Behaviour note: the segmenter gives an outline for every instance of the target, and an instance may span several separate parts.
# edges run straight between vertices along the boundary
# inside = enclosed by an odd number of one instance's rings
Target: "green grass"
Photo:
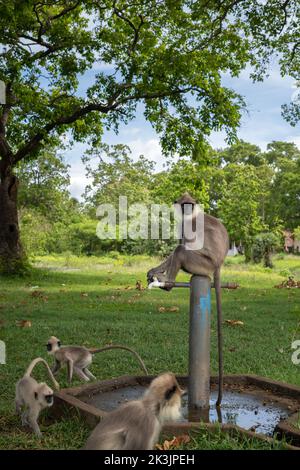
[[[232,436],[227,433],[222,432],[221,429],[217,429],[214,433],[208,433],[204,431],[193,431],[190,435],[190,442],[186,444],[178,446],[176,449],[181,450],[195,450],[193,449],[202,450],[286,450],[285,442],[275,440],[271,443],[255,438],[251,438],[244,435],[236,436]]]
[[[13,400],[15,383],[22,375],[32,358],[39,356],[47,358],[45,345],[50,335],[58,336],[64,344],[81,344],[91,347],[103,345],[109,342],[122,343],[135,348],[142,356],[151,374],[156,374],[169,369],[181,375],[187,373],[189,292],[185,289],[178,289],[168,293],[157,289],[141,291],[125,287],[135,287],[136,280],[141,280],[146,285],[145,272],[159,261],[144,256],[105,258],[79,258],[68,256],[51,256],[35,259],[37,267],[27,278],[0,278],[0,339],[5,341],[7,349],[7,364],[0,367],[0,448],[12,449],[27,448],[80,448],[88,432],[82,422],[71,419],[46,426],[41,419],[44,436],[41,442],[21,428],[19,420],[14,414]],[[228,259],[222,273],[222,281],[238,282],[241,287],[234,291],[223,291],[224,319],[234,319],[243,321],[245,326],[235,327],[224,324],[224,361],[226,373],[253,373],[296,384],[300,384],[299,367],[291,363],[291,343],[293,339],[300,339],[300,289],[275,289],[274,285],[280,283],[288,271],[300,279],[300,257],[290,255],[274,259],[275,268],[271,270],[258,266],[243,264],[240,257]],[[96,356],[92,368],[93,373],[100,379],[141,372],[132,357],[119,351],[112,351]],[[193,444],[195,448],[227,448],[235,443],[222,434],[219,438],[201,439]],[[212,315],[212,373],[217,373],[216,334],[216,317]],[[178,306],[180,311],[161,313],[157,310],[162,306]],[[31,320],[32,328],[21,328],[16,325],[16,320]],[[45,379],[44,371],[41,365],[36,370],[36,377]],[[59,379],[62,386],[66,386],[65,375],[61,372]],[[42,291],[42,297],[31,296],[36,289]],[[189,279],[183,273],[179,279]],[[215,312],[215,303],[213,298],[213,312]]]

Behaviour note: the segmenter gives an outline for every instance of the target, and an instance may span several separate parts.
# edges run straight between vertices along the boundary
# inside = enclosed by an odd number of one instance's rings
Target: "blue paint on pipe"
[[[208,295],[205,297],[201,297],[200,300],[200,307],[202,314],[206,313],[207,311],[208,315],[211,311],[211,296],[209,292]]]

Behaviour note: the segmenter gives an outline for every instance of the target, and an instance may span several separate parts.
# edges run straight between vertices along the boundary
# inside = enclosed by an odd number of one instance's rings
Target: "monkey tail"
[[[145,374],[145,375],[149,375],[149,374],[145,365],[143,361],[137,352],[130,348],[126,346],[118,345],[111,345],[96,349],[89,349],[90,354],[94,354],[102,352],[107,350],[116,349],[120,349],[128,351],[134,355],[138,361]]]
[[[217,324],[218,346],[218,364],[219,368],[218,387],[218,396],[216,404],[217,408],[221,406],[223,391],[223,348],[222,325],[222,316],[221,293],[220,268],[218,268],[214,274],[214,284],[216,295],[217,319]]]
[[[56,389],[59,390],[59,388],[60,388],[58,383],[55,379],[51,370],[47,362],[42,358],[38,357],[33,360],[32,361],[28,367],[25,373],[25,376],[30,377],[33,370],[36,365],[41,362],[44,364],[53,383]]]

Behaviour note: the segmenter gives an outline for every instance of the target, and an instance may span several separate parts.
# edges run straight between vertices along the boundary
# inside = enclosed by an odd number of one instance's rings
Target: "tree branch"
[[[117,99],[121,94],[124,89],[130,88],[133,84],[127,83],[123,84],[120,84],[117,91],[110,97],[106,104],[100,103],[90,103],[76,109],[68,116],[62,116],[46,125],[36,134],[25,143],[17,152],[13,158],[14,165],[15,164],[34,151],[37,150],[42,140],[54,129],[63,125],[71,124],[77,120],[85,116],[91,112],[96,111],[105,114],[114,110],[118,110],[121,106],[129,101],[136,101],[142,99],[148,100],[160,98],[165,98],[169,96],[173,96],[186,93],[193,90],[201,91],[192,86],[186,88],[163,92],[139,93],[125,97],[117,102]]]
[[[3,107],[3,111],[0,117],[0,167],[1,175],[3,174],[4,170],[11,161],[13,154],[12,150],[7,141],[6,136],[6,126],[9,116],[10,111],[13,104],[12,101],[13,100],[12,87],[11,83],[6,84],[6,103]]]
[[[128,49],[128,55],[131,55],[134,51],[138,42],[139,38],[139,34],[142,27],[144,23],[144,19],[142,15],[138,15],[140,20],[138,27],[136,27],[134,23],[127,17],[124,15],[123,11],[118,9],[116,6],[116,0],[115,0],[113,4],[114,9],[114,13],[121,19],[125,21],[131,28],[134,32],[134,37],[132,42],[129,48]]]

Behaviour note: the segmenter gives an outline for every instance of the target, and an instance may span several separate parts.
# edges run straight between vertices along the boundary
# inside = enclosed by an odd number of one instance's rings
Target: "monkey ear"
[[[172,388],[168,389],[165,393],[165,398],[166,400],[170,400],[172,396],[173,396],[175,392],[177,387],[176,386],[175,384]]]
[[[38,399],[38,393],[36,392],[34,393],[35,399]]]
[[[61,345],[61,341],[58,341],[57,344],[59,348]]]

